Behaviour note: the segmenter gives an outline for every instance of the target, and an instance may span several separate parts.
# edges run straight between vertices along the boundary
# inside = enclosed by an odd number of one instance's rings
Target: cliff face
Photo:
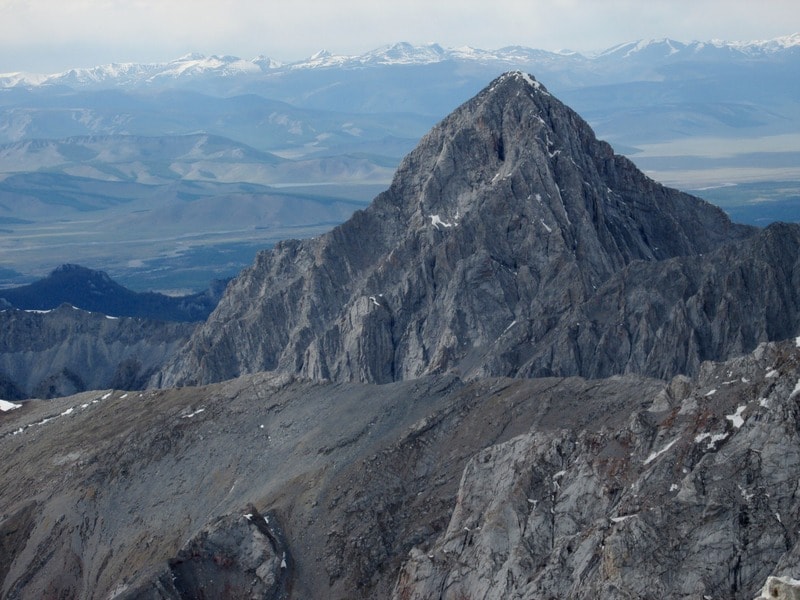
[[[593,299],[610,279],[638,260],[657,264],[675,257],[706,255],[726,242],[750,237],[755,230],[732,225],[720,210],[694,197],[657,185],[596,137],[586,123],[526,74],[505,74],[434,128],[402,163],[390,188],[376,198],[372,205],[326,235],[311,241],[288,241],[265,253],[232,284],[215,312],[178,357],[152,383],[167,386],[218,381],[244,373],[278,369],[318,379],[388,382],[456,369],[465,376],[536,374],[602,374],[624,370],[651,371],[617,353],[601,369],[579,356],[579,336],[569,330],[574,309]],[[681,361],[694,366],[702,359],[728,356],[726,346],[718,356],[688,356]]]

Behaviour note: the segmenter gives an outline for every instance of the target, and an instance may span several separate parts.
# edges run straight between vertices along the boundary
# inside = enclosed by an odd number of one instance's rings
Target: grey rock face
[[[188,340],[195,326],[187,323],[171,323],[133,318],[110,318],[102,314],[86,312],[64,305],[49,312],[29,312],[10,309],[0,312],[0,384],[9,400],[33,397],[48,398],[70,395],[89,389],[105,389],[111,387],[122,389],[143,389],[154,372]]]
[[[678,378],[648,410],[633,413],[626,427],[593,433],[576,428],[547,432],[535,430],[478,453],[465,468],[452,517],[436,544],[412,550],[392,596],[399,599],[483,597],[487,598],[724,598],[752,600],[772,572],[790,573],[797,567],[798,535],[797,478],[790,474],[800,470],[799,416],[797,382],[800,375],[800,350],[786,346],[761,346],[755,355],[722,364],[704,364],[698,380],[691,385]]]
[[[280,369],[319,380],[389,382],[457,368],[464,376],[536,373],[574,374],[592,371],[577,354],[576,340],[557,340],[574,308],[590,300],[612,277],[636,261],[654,262],[711,252],[725,242],[753,235],[753,229],[732,225],[720,210],[691,196],[657,185],[596,137],[586,123],[526,74],[505,74],[435,127],[402,163],[390,188],[347,222],[315,240],[286,242],[263,254],[232,284],[215,312],[176,359],[152,383],[167,386],[212,382],[260,370]],[[611,358],[614,373],[624,361],[620,354]],[[536,365],[523,365],[536,355]]]

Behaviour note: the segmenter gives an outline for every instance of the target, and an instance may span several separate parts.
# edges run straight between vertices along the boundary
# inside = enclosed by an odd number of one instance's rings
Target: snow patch
[[[747,406],[744,405],[737,407],[736,412],[733,414],[725,416],[727,420],[731,421],[734,428],[738,429],[742,427],[744,423],[744,418],[743,420],[742,415]]]
[[[201,408],[187,415],[185,415],[181,418],[191,418],[205,411],[205,408]]]
[[[615,517],[611,517],[610,520],[614,523],[620,523],[625,521],[638,515],[634,514],[629,514],[631,515],[627,515]]]
[[[800,580],[787,576],[782,577],[770,576],[764,585],[759,596],[754,600],[768,600],[776,598],[791,598],[796,597],[796,593],[800,590]]]
[[[768,378],[773,378],[778,377],[779,373],[777,370],[773,369],[767,373],[765,377]]]
[[[706,392],[705,397],[709,397],[714,395],[717,391],[717,389],[711,389],[707,394]]]
[[[381,305],[378,301],[375,296],[369,296],[369,300],[373,303],[372,304],[378,307],[382,306]]]
[[[673,445],[679,440],[677,438],[671,442],[659,451],[651,453],[648,457],[644,462],[645,465],[649,464],[661,455],[670,450]]]
[[[454,227],[454,224],[443,221],[437,213],[436,215],[430,215],[431,221],[431,225],[435,227],[438,231],[440,225],[446,228]]]
[[[0,411],[5,412],[13,410],[21,407],[21,404],[17,404],[4,400],[0,400]]]
[[[539,218],[541,223],[547,231],[548,233],[552,233],[552,228],[547,225],[544,220],[544,219]]]
[[[546,95],[550,95],[544,89],[541,83],[537,81],[527,73],[520,71],[516,71],[518,72],[513,73],[513,76],[520,78],[536,90]]]
[[[789,399],[791,399],[800,392],[800,380],[798,380],[793,391],[792,392],[789,397]]]
[[[728,433],[713,434],[709,433],[703,433],[695,437],[695,442],[700,443],[707,439],[709,440],[706,447],[707,450],[713,450],[719,442],[723,441],[728,437]]]

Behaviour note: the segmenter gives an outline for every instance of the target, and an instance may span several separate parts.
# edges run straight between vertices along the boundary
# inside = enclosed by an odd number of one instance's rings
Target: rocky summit
[[[372,205],[329,233],[312,240],[284,242],[263,253],[229,288],[217,309],[179,355],[153,383],[164,387],[212,382],[264,370],[281,370],[318,380],[385,383],[453,370],[463,377],[580,375],[595,377],[630,371],[659,377],[694,372],[702,360],[726,358],[768,339],[767,297],[756,298],[747,324],[730,320],[703,290],[725,282],[731,297],[791,285],[781,264],[796,264],[796,247],[785,243],[787,253],[753,259],[751,246],[766,244],[755,229],[732,224],[721,210],[699,199],[657,184],[595,136],[588,125],[529,75],[514,72],[501,77],[435,127],[403,161],[390,188],[375,199]],[[680,320],[679,313],[694,310],[686,303],[696,297],[708,314],[703,332],[694,334],[694,313]],[[780,306],[787,333],[797,322],[797,300],[790,294]],[[670,278],[669,294],[655,299],[664,278]],[[734,282],[737,272],[747,284]]]
[[[343,225],[314,240],[285,242],[264,253],[230,285],[217,308],[150,383],[162,389],[86,391],[66,398],[0,403],[0,595],[3,599],[174,600],[213,598],[281,600],[709,599],[798,598],[800,586],[800,226],[777,224],[763,230],[734,225],[716,207],[653,182],[596,137],[582,120],[527,74],[502,75],[431,131],[404,161],[390,188]],[[42,358],[51,360],[74,347],[60,342]]]

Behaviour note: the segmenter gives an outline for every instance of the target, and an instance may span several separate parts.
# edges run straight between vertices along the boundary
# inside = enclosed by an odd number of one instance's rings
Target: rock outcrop
[[[595,136],[587,124],[528,75],[513,73],[502,76],[434,128],[402,163],[390,188],[347,222],[315,240],[285,242],[264,253],[232,283],[220,305],[177,358],[152,383],[162,386],[208,383],[263,370],[281,370],[320,380],[388,382],[456,369],[465,377],[492,375],[605,375],[628,370],[661,375],[695,367],[703,360],[723,358],[755,346],[747,339],[734,349],[723,343],[711,351],[685,343],[691,331],[671,320],[672,332],[662,334],[665,357],[653,351],[651,339],[626,327],[627,340],[615,343],[617,322],[596,322],[589,338],[583,334],[575,311],[611,310],[615,289],[605,289],[627,269],[646,270],[639,263],[656,264],[638,284],[647,290],[671,261],[719,252],[726,243],[754,236],[755,229],[731,224],[722,211],[698,199],[654,183]],[[638,323],[650,309],[649,305],[620,306],[623,321],[636,320],[635,326],[657,330],[660,324]],[[582,346],[603,337],[607,342],[602,364],[595,364]],[[795,263],[796,255],[779,258]],[[664,302],[667,313],[677,308]]]
[[[721,364],[703,364],[697,382],[678,377],[654,401],[648,410],[634,412],[624,428],[594,432],[573,427],[557,431],[535,430],[479,452],[465,468],[451,520],[435,544],[414,548],[400,576],[392,598],[410,600],[436,597],[444,600],[468,597],[495,598],[708,598],[753,599],[771,572],[796,572],[799,549],[797,479],[789,474],[800,468],[800,409],[798,391],[800,349],[789,345],[760,347],[753,355]]]
[[[760,594],[755,600],[800,600],[800,580],[793,579],[792,577],[778,577],[770,576]]]
[[[246,512],[219,518],[204,528],[181,549],[177,556],[170,560],[162,575],[155,577],[133,589],[117,588],[115,597],[121,600],[178,600],[192,598],[244,598],[284,600],[289,599],[293,562],[282,531],[274,515],[262,515],[251,505]]]

